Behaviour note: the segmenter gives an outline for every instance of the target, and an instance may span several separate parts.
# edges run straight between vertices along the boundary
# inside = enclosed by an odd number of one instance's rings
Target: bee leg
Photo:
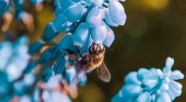
[[[80,49],[80,47],[79,46],[75,46],[81,58],[83,58],[84,57],[81,52]]]
[[[79,61],[76,55],[73,51],[68,49],[64,49],[62,50],[66,50],[68,53],[71,59],[71,60],[79,62]]]

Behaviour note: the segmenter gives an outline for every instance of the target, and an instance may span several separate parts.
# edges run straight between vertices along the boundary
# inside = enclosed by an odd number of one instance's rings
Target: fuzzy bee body
[[[93,43],[89,48],[89,52],[86,54],[84,56],[80,61],[76,60],[75,68],[76,68],[80,69],[79,73],[76,74],[75,77],[71,80],[76,83],[82,80],[84,76],[85,76],[87,71],[91,71],[95,69],[97,69],[98,77],[105,82],[109,82],[111,78],[111,77],[110,73],[105,64],[104,62],[105,46],[100,43]],[[71,57],[72,55],[72,53],[68,51],[70,55]],[[74,60],[74,56],[73,54],[73,58]]]

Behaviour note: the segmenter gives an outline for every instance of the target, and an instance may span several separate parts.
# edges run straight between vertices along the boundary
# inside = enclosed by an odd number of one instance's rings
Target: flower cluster
[[[78,94],[77,91],[77,85],[79,84],[75,83],[71,82],[72,78],[76,75],[77,71],[72,62],[69,56],[65,55],[63,58],[62,56],[56,61],[57,60],[50,61],[51,65],[46,62],[47,63],[42,63],[42,68],[44,69],[41,77],[39,81],[38,79],[38,84],[37,88],[34,92],[33,96],[32,97],[34,101],[48,102],[48,101],[52,102],[56,102],[57,101],[62,100],[65,102],[71,102],[70,97],[72,98],[76,98]],[[41,59],[45,60],[46,57],[47,56],[51,56],[49,50],[45,50],[40,59],[41,60]],[[87,81],[87,77],[85,76],[84,80],[83,80],[79,83],[80,86],[84,86],[85,85]],[[42,61],[39,62],[44,62]],[[44,55],[45,57],[43,57]]]
[[[126,19],[126,15],[123,7],[119,1],[115,0],[105,1],[107,0],[97,0],[99,1],[93,0],[60,0],[56,8],[54,13],[55,17],[53,21],[49,22],[44,31],[42,35],[42,40],[37,41],[31,45],[29,53],[33,55],[34,54],[40,49],[44,46],[50,44],[54,44],[54,46],[50,49],[45,50],[42,54],[39,61],[41,64],[48,63],[48,61],[55,59],[57,61],[54,66],[59,66],[59,65],[63,66],[65,65],[60,63],[65,63],[60,56],[63,56],[67,54],[66,50],[64,49],[68,49],[71,50],[77,54],[77,50],[76,47],[78,47],[79,48],[81,53],[83,54],[88,52],[88,49],[92,42],[98,43],[102,43],[104,45],[108,47],[110,47],[115,37],[113,32],[109,25],[112,26],[124,25]],[[66,33],[65,34],[61,41],[56,43],[53,39],[59,34],[62,32]],[[59,62],[60,64],[56,63]]]
[[[149,70],[144,68],[140,68],[137,72],[132,72],[128,74],[125,78],[125,83],[124,85],[118,93],[112,98],[112,102],[171,102],[177,97],[181,95],[182,91],[182,85],[178,82],[174,81],[176,80],[183,79],[184,77],[184,75],[178,70],[176,70],[172,71],[171,69],[174,63],[174,59],[168,57],[166,61],[166,65],[163,69],[162,71],[159,69],[152,68]]]
[[[73,34],[74,45],[78,46],[83,47],[87,41],[88,40],[90,40],[90,38],[95,42],[103,43],[106,46],[110,47],[110,46],[114,39],[114,35],[112,29],[107,25],[114,26],[124,25],[126,19],[126,15],[124,11],[124,9],[120,2],[116,0],[109,0],[111,1],[103,0],[61,0],[59,1],[54,13],[55,19],[47,25],[43,33],[43,40],[47,42],[51,41],[57,35],[61,32],[65,32]]]
[[[51,102],[55,102],[61,100],[63,100],[63,102],[71,102],[70,96],[72,98],[76,98],[78,94],[77,91],[77,84],[73,83],[70,82],[75,75],[76,73],[76,69],[72,66],[65,70],[64,76],[60,75],[62,74],[53,75],[45,82],[43,81],[39,82],[39,85],[37,89],[35,90],[34,95],[33,97],[34,101]],[[86,82],[86,77],[80,84],[81,86],[85,84]]]
[[[71,86],[72,85],[74,86],[75,83],[71,82],[72,78],[78,73],[79,69],[75,68],[75,63],[69,56],[66,49],[73,51],[79,58],[81,56],[77,53],[80,53],[84,54],[88,52],[89,46],[93,43],[91,42],[97,43],[101,43],[109,48],[114,40],[114,34],[112,30],[109,26],[115,26],[124,25],[126,19],[126,15],[122,6],[119,1],[115,0],[109,0],[111,1],[103,0],[60,0],[57,4],[54,15],[55,16],[54,20],[48,23],[42,35],[42,39],[37,41],[30,46],[29,53],[34,56],[41,49],[45,46],[51,46],[46,49],[42,53],[38,61],[44,68],[43,74],[44,78],[42,76],[42,82],[46,83],[41,85],[42,87],[40,91],[43,95],[42,100],[51,100],[43,94],[49,95],[57,94],[56,89],[58,93],[61,88],[57,88],[62,84],[62,89],[65,89],[64,86],[66,82]],[[66,34],[63,37],[60,42],[54,42],[54,38],[62,32]],[[68,73],[69,68],[75,72],[70,79]],[[47,84],[49,84],[51,78],[57,82],[51,82],[56,84],[51,86]],[[86,78],[85,78],[78,84],[86,84]],[[57,77],[55,80],[52,77]],[[79,52],[78,52],[77,48],[79,48]],[[49,91],[53,93],[48,93]],[[40,98],[35,98],[38,100]],[[66,80],[65,82],[62,80]],[[71,88],[74,90],[75,88]],[[56,97],[60,95],[56,95]]]
[[[71,102],[70,98],[68,97],[74,98],[78,97],[77,96],[77,84],[75,83],[71,83],[72,78],[74,77],[77,72],[77,71],[72,64],[71,60],[66,56],[62,57],[56,62],[55,66],[50,66],[47,64],[43,64],[43,66],[38,65],[34,57],[31,57],[28,53],[28,38],[25,36],[23,36],[14,42],[12,41],[1,43],[0,44],[0,77],[1,75],[0,84],[0,101],[5,102],[11,101],[14,102],[26,102],[39,101],[43,102],[47,101],[54,102],[57,100],[61,99],[65,101],[66,102]],[[78,84],[82,86],[86,84],[87,79],[85,76],[85,79]],[[64,63],[59,63],[59,61],[61,61]],[[37,70],[39,69],[40,71]]]
[[[1,75],[0,84],[0,101],[5,102],[10,101],[13,97],[18,96],[22,97],[31,86],[33,85],[35,78],[34,74],[30,73],[24,73],[24,71],[28,64],[30,59],[30,55],[28,53],[28,48],[27,43],[28,45],[28,39],[26,36],[22,36],[17,40],[15,42],[11,41],[0,43],[0,77]]]

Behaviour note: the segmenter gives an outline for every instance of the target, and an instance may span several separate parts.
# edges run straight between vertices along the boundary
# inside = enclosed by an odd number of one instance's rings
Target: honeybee
[[[81,57],[83,58],[80,60],[79,61],[77,57],[71,50],[67,50],[67,51],[69,54],[71,59],[75,61],[76,61],[75,65],[75,69],[76,68],[81,70],[76,74],[72,80],[72,82],[77,83],[82,80],[83,80],[87,72],[91,71],[95,69],[97,69],[98,76],[101,80],[105,82],[109,82],[111,78],[111,75],[104,62],[104,60],[105,48],[103,44],[99,43],[94,43],[94,41],[90,47],[89,46],[88,53],[83,56],[80,51],[80,49],[76,46],[77,49]]]

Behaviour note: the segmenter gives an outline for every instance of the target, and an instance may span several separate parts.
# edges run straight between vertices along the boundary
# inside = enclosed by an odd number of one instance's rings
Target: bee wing
[[[84,69],[81,69],[74,77],[73,76],[72,83],[76,84],[84,79],[86,74],[87,70],[83,68]]]
[[[105,82],[109,82],[111,78],[111,75],[104,62],[102,62],[102,63],[97,69],[98,77]]]

